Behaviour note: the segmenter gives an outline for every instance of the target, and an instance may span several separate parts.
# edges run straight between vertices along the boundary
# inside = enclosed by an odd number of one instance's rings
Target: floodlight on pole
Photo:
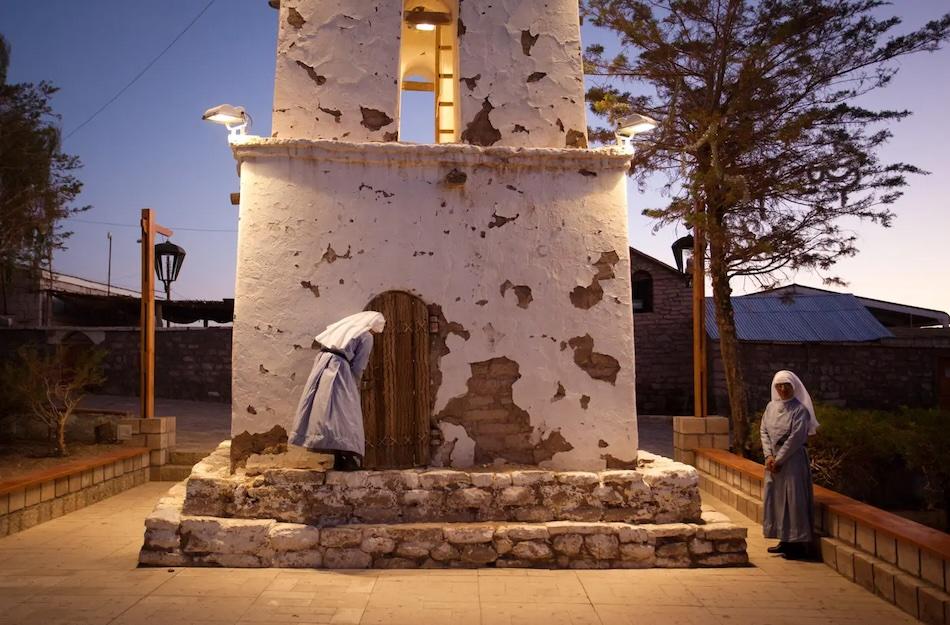
[[[208,109],[203,115],[201,119],[226,126],[229,131],[229,139],[246,133],[247,129],[251,126],[252,120],[250,116],[243,107],[227,104],[223,104]]]
[[[651,118],[641,114],[633,114],[618,121],[617,129],[615,135],[618,144],[624,153],[629,154],[633,154],[634,150],[632,141],[635,135],[651,131],[658,126],[658,122]]]

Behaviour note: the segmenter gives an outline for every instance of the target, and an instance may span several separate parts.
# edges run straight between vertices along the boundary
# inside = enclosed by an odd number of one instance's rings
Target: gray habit
[[[360,378],[368,362],[373,345],[373,336],[367,330],[338,347],[333,347],[321,352],[316,358],[299,403],[289,443],[317,451],[347,451],[362,455],[366,452],[361,407]]]
[[[761,438],[764,455],[775,457],[777,473],[766,471],[764,485],[763,533],[766,538],[776,538],[783,542],[807,542],[813,539],[813,500],[812,479],[806,445],[811,416],[804,405],[796,398],[785,401],[779,400],[769,403],[763,416],[761,427]]]

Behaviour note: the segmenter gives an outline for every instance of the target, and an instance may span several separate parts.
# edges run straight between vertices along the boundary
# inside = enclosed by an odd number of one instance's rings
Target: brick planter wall
[[[81,460],[20,478],[0,483],[0,537],[19,532],[102,500],[138,485],[143,484],[149,480],[149,449],[127,446],[99,457]]]

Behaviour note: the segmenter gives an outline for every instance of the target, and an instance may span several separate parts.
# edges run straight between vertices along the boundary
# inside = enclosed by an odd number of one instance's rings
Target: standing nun
[[[367,365],[373,345],[373,332],[381,332],[386,324],[383,315],[377,312],[368,311],[349,316],[327,327],[323,333],[315,337],[320,349],[299,401],[289,442],[316,451],[333,454],[335,458],[334,469],[355,470],[360,468],[365,450],[365,443],[359,379]]]
[[[769,553],[780,553],[787,559],[801,559],[809,557],[814,534],[813,525],[813,502],[812,479],[806,445],[808,436],[815,433],[818,427],[811,398],[801,381],[793,372],[783,370],[775,374],[772,384],[770,401],[763,416],[761,426],[761,438],[765,461],[763,528],[765,538],[779,538],[779,544],[768,549]]]

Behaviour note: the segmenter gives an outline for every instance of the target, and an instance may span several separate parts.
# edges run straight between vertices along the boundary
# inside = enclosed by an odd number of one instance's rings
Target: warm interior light
[[[419,23],[415,25],[417,30],[424,31],[434,31],[436,27],[434,24],[426,23]]]

